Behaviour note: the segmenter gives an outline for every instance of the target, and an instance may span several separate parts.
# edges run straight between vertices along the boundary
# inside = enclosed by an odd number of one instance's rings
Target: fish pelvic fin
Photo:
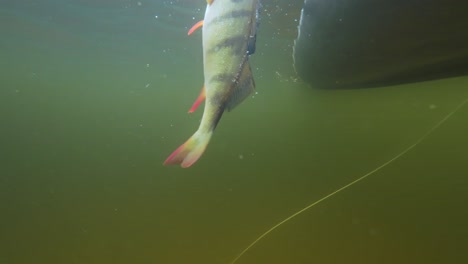
[[[190,109],[189,109],[188,113],[193,113],[204,100],[205,100],[206,96],[205,86],[203,86],[201,91],[198,97]]]
[[[198,22],[191,27],[188,32],[187,35],[190,35],[199,28],[203,26],[204,22],[204,20],[202,20]]]
[[[212,131],[207,132],[197,131],[183,144],[179,147],[165,160],[164,165],[175,165],[179,164],[183,168],[187,168],[191,166],[201,157],[205,150],[210,140],[212,135]]]
[[[240,74],[238,79],[235,83],[234,89],[226,103],[226,111],[230,111],[242,102],[253,92],[255,88],[255,84],[249,62],[246,60],[243,66]]]

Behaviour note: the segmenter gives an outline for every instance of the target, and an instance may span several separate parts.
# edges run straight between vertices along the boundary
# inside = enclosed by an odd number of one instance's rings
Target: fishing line
[[[468,98],[467,98],[462,102],[453,110],[431,128],[414,143],[394,157],[384,163],[373,170],[362,176],[354,180],[338,189],[319,199],[281,221],[262,234],[243,250],[230,264],[234,264],[239,259],[250,249],[262,239],[280,226],[309,209],[342,191],[363,180],[377,172],[404,155],[415,147],[419,144],[438,128],[450,118],[454,114],[468,102]]]

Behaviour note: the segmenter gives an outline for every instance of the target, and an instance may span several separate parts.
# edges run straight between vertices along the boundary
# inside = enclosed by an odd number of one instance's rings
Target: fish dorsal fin
[[[254,16],[252,16],[251,21],[251,29],[249,33],[249,36],[247,44],[247,54],[250,55],[254,54],[256,49],[256,41],[258,25],[259,24],[258,17],[258,13],[259,11],[257,6],[257,10]]]
[[[247,46],[247,54],[250,55],[254,54],[256,49],[256,33],[253,33],[253,36],[252,33],[249,37],[249,38]]]
[[[234,89],[231,94],[226,104],[226,111],[230,111],[233,109],[250,95],[253,91],[255,87],[255,83],[253,77],[250,65],[248,61],[246,61],[243,66],[241,73],[237,81],[236,81]]]

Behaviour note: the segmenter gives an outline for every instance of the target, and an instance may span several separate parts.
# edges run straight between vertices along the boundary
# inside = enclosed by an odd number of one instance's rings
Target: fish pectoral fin
[[[188,32],[187,35],[190,35],[199,28],[203,26],[204,22],[204,20],[202,20],[198,22],[191,27]]]
[[[253,92],[255,88],[255,84],[251,70],[250,64],[247,60],[244,65],[234,88],[234,89],[226,103],[226,110],[229,111],[233,109],[243,101]]]
[[[207,4],[210,5],[215,1],[213,0],[207,0]]]
[[[252,15],[250,23],[250,30],[248,43],[247,50],[247,54],[250,55],[254,54],[256,49],[256,43],[257,31],[259,24],[259,19],[258,21],[260,5],[258,2],[257,5],[256,10],[254,15]]]
[[[192,106],[189,110],[188,113],[193,113],[198,107],[205,99],[206,97],[205,86],[203,86],[201,91],[198,97]]]

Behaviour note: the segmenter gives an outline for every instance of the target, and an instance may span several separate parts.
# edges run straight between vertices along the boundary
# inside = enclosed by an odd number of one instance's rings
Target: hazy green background
[[[185,33],[191,25],[203,17],[205,2],[201,0],[160,1],[62,0],[32,1],[21,0],[0,3],[0,264],[79,263],[89,264],[162,263],[222,264],[230,261],[259,235],[281,220],[305,206],[377,167],[408,147],[468,97],[468,77],[375,89],[326,91],[314,89],[298,80],[292,68],[291,49],[301,1],[265,1],[256,54],[251,58],[258,93],[223,118],[205,154],[191,169],[161,166],[166,157],[196,130],[203,111],[190,115],[186,113],[198,94],[202,83],[201,31],[188,38]],[[378,173],[304,213],[273,232],[243,256],[238,263],[463,263],[468,261],[468,106],[465,106],[416,148]]]

